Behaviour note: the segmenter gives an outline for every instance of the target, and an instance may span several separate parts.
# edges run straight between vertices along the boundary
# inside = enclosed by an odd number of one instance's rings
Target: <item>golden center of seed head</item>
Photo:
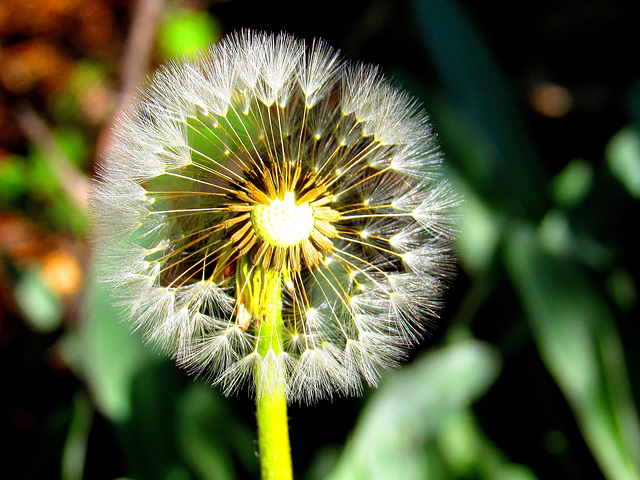
[[[318,178],[315,172],[305,171],[300,167],[284,163],[264,166],[259,170],[247,170],[245,179],[231,183],[236,188],[227,195],[230,201],[225,206],[230,215],[221,225],[228,233],[228,246],[234,250],[234,260],[248,254],[253,265],[259,265],[266,270],[297,272],[303,267],[316,268],[333,249],[333,239],[339,236],[337,225],[341,218],[340,213],[329,205],[337,198],[328,191],[324,182]]]
[[[260,204],[251,213],[251,221],[256,237],[264,242],[276,247],[287,247],[299,244],[309,238],[315,223],[313,208],[307,203],[296,205],[294,192],[288,191],[282,200],[278,198],[271,200],[270,205]]]

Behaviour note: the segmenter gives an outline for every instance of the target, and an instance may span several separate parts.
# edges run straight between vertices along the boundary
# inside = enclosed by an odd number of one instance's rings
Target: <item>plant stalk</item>
[[[293,480],[288,428],[286,394],[282,391],[272,395],[265,395],[257,400],[257,414],[259,449],[261,468],[261,479],[266,480]]]
[[[271,361],[282,353],[281,341],[282,337],[282,290],[281,281],[282,273],[258,268],[250,275],[253,310],[261,321],[258,338],[258,353],[265,358],[263,365],[255,374],[256,390],[256,413],[258,429],[258,438],[262,480],[293,480],[288,426],[287,411],[286,385],[282,369],[273,367],[277,364]]]

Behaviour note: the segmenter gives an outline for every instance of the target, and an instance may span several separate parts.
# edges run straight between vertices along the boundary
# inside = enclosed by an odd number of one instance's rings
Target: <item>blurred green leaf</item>
[[[308,469],[304,478],[308,480],[323,480],[327,479],[334,468],[337,464],[342,451],[342,446],[337,444],[331,444],[327,445],[323,445],[314,452],[313,461]]]
[[[236,478],[232,458],[225,442],[229,430],[224,428],[226,417],[221,404],[215,395],[210,395],[211,391],[207,392],[200,388],[193,388],[182,396],[178,409],[180,445],[186,458],[194,470],[204,480],[231,480]]]
[[[81,130],[73,128],[58,128],[53,133],[54,140],[57,146],[64,155],[66,160],[76,166],[82,166],[88,157],[89,148],[89,143],[85,133]],[[31,148],[28,156],[36,169],[36,172],[30,171],[30,175],[36,175],[33,178],[34,186],[39,185],[44,185],[50,191],[58,185],[58,176],[51,168],[52,163],[47,161],[44,156],[51,153],[47,152],[43,152],[37,148]]]
[[[83,393],[78,393],[74,399],[73,404],[73,416],[65,444],[62,456],[62,465],[61,480],[82,480],[84,477],[84,469],[86,458],[88,440],[93,420],[93,408],[88,398]]]
[[[553,199],[559,205],[565,207],[573,207],[579,204],[586,196],[593,185],[594,177],[593,167],[587,162],[581,159],[577,159],[572,161],[559,173],[553,179],[551,185]]]
[[[234,462],[234,457],[238,454],[250,471],[254,466],[256,474],[258,463],[254,453],[254,434],[248,427],[240,422],[229,408],[229,403],[219,392],[198,381],[183,393],[177,405],[179,442],[182,453],[194,472],[203,480],[231,480],[237,478]],[[253,462],[247,466],[247,460]]]
[[[448,416],[467,407],[487,390],[497,376],[500,366],[498,354],[492,347],[478,341],[466,340],[427,354],[389,378],[375,394],[365,408],[334,472],[329,479],[357,479],[426,478],[427,464],[422,450],[426,441],[434,436]]]
[[[138,365],[134,370],[129,390],[129,397],[131,412],[129,416],[115,425],[127,460],[128,470],[137,480],[190,480],[191,476],[181,456],[178,441],[178,424],[176,407],[184,386],[179,371],[173,363],[167,360],[160,362],[154,362]]]
[[[112,306],[108,293],[93,277],[87,297],[87,315],[80,331],[67,334],[62,346],[66,358],[87,384],[98,408],[115,423],[129,468],[129,473],[139,480],[174,480],[191,479],[190,468],[203,479],[234,479],[237,462],[245,465],[248,472],[258,465],[253,454],[253,438],[251,432],[232,415],[227,402],[219,393],[198,382],[184,390],[179,369],[165,358],[155,354],[144,342],[139,332],[133,332],[120,319],[119,310]]]
[[[24,211],[26,215],[56,229],[73,233],[79,237],[84,234],[88,220],[87,212],[79,208],[60,185],[60,177],[51,164],[37,148],[30,148],[27,157],[11,155],[0,159],[0,210],[13,210]],[[78,129],[68,128],[55,131],[56,143],[64,153],[65,158],[78,167],[87,160],[89,147],[86,136]]]
[[[85,132],[80,129],[74,128],[58,128],[54,133],[54,137],[61,150],[65,153],[67,158],[76,166],[82,166],[89,157],[89,142]]]
[[[438,431],[438,441],[439,449],[449,469],[453,473],[452,478],[477,478],[489,480],[534,480],[538,478],[527,467],[509,462],[506,458],[483,433],[471,411],[468,409],[459,411],[449,416]]]
[[[101,118],[90,115],[87,118],[87,112],[104,112],[103,108],[107,107],[108,103],[112,100],[109,95],[110,91],[108,86],[109,74],[105,65],[92,58],[84,58],[78,60],[73,66],[66,84],[48,98],[47,112],[54,122],[59,125],[70,122],[82,122],[87,133],[87,120],[94,122]]]
[[[613,256],[609,248],[584,233],[575,232],[571,225],[571,218],[566,212],[553,207],[544,217],[538,226],[537,233],[540,243],[547,251],[563,256],[568,259],[575,259],[594,268],[600,268],[610,264]]]
[[[120,311],[111,304],[108,292],[91,274],[86,296],[85,305],[85,320],[78,331],[69,332],[63,341],[62,347],[67,360],[76,372],[87,382],[95,402],[102,413],[115,421],[124,421],[131,416],[131,397],[132,383],[137,374],[148,366],[164,360],[145,345],[140,332],[132,332],[128,325],[120,321]]]
[[[204,11],[190,10],[180,10],[166,16],[159,26],[158,37],[159,46],[164,57],[174,57],[183,54],[189,55],[200,49],[206,48],[210,44],[218,41],[221,34],[221,29],[214,17]]]
[[[51,164],[37,148],[32,148],[29,152],[25,169],[25,183],[31,202],[39,206],[37,210],[31,207],[29,214],[40,216],[41,221],[59,230],[68,231],[80,237],[85,233],[88,220],[88,215],[86,211],[79,208],[70,198],[60,184],[58,172],[54,171]],[[65,159],[76,165],[81,165],[87,158],[88,145],[86,139],[81,132],[73,129],[66,129],[55,132],[56,143],[65,154]]]
[[[471,414],[465,411],[461,411],[451,415],[444,422],[437,434],[439,446],[443,457],[454,473],[459,476],[466,477],[472,476],[477,468],[478,461],[484,448],[483,440],[479,438],[477,427],[471,418]]]
[[[481,139],[485,154],[480,163],[473,157],[455,157],[458,166],[464,176],[484,198],[489,199],[497,206],[517,212],[523,211],[528,216],[535,218],[542,213],[545,199],[539,193],[544,191],[544,177],[541,171],[533,143],[529,137],[509,85],[503,77],[480,37],[455,0],[413,0],[417,24],[425,47],[429,53],[439,74],[447,94],[452,103],[466,118],[466,127],[471,127]],[[442,122],[437,122],[439,131]]]
[[[61,301],[55,293],[49,287],[37,268],[20,272],[18,277],[14,292],[16,300],[26,319],[35,330],[41,333],[50,333],[57,329],[61,323],[63,312],[63,306]]]
[[[628,126],[622,129],[612,137],[607,146],[605,154],[609,167],[614,175],[626,188],[630,195],[637,199],[640,199],[640,134],[636,128]]]
[[[41,154],[37,150],[33,149],[29,151],[28,160],[28,169],[27,184],[31,194],[38,198],[52,197],[55,195],[59,195],[62,191],[58,184],[57,177]]]
[[[456,213],[459,220],[457,227],[464,233],[456,237],[456,243],[459,260],[469,272],[479,275],[487,272],[495,256],[503,229],[503,219],[479,198],[466,181],[449,168],[448,176],[452,181],[456,192],[460,194],[464,200],[456,208]]]
[[[597,288],[589,281],[586,271],[562,258],[549,256],[539,245],[533,228],[522,225],[511,228],[506,249],[506,264],[514,285],[518,292],[528,317],[541,357],[567,399],[585,439],[607,478],[614,480],[627,480],[640,479],[640,426],[630,390],[621,343],[612,314]]]
[[[639,298],[636,286],[632,276],[629,271],[621,267],[613,270],[607,279],[607,290],[610,296],[619,308],[623,310],[631,310]]]
[[[8,209],[11,204],[16,201],[19,197],[25,193],[26,189],[26,184],[25,177],[26,173],[25,164],[25,159],[15,155],[9,155],[0,159],[0,208]]]

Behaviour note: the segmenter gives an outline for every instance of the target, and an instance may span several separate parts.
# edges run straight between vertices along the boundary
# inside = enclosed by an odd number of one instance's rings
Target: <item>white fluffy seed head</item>
[[[230,35],[201,55],[168,64],[152,76],[137,103],[119,127],[92,194],[95,242],[101,274],[132,324],[186,367],[209,378],[227,394],[253,384],[253,377],[277,377],[292,401],[311,402],[334,395],[359,394],[365,384],[376,386],[382,372],[402,361],[408,349],[420,339],[439,308],[443,284],[453,268],[449,242],[453,232],[450,209],[457,200],[440,172],[441,155],[426,115],[414,99],[385,80],[376,67],[343,62],[338,52],[319,40],[309,45],[290,36],[245,31]],[[252,272],[262,270],[274,271],[282,294],[282,328],[271,335],[278,348],[259,349],[261,314],[251,294],[261,288]]]

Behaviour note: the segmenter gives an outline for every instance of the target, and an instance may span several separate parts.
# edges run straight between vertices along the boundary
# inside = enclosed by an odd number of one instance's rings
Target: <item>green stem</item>
[[[278,480],[289,480],[293,479],[287,417],[287,405],[285,391],[281,391],[274,395],[265,395],[257,400],[257,415],[259,446],[259,452],[261,467],[261,476],[263,480],[269,479]]]
[[[288,426],[286,390],[286,386],[281,369],[273,368],[273,364],[268,360],[262,363],[267,366],[255,375],[256,389],[256,412],[258,428],[259,452],[261,467],[262,480],[293,480]],[[258,340],[258,353],[264,357],[282,354],[281,342],[282,334],[282,294],[281,286],[282,274],[269,270],[265,271],[257,267],[250,275],[252,311],[257,312],[261,322]]]

